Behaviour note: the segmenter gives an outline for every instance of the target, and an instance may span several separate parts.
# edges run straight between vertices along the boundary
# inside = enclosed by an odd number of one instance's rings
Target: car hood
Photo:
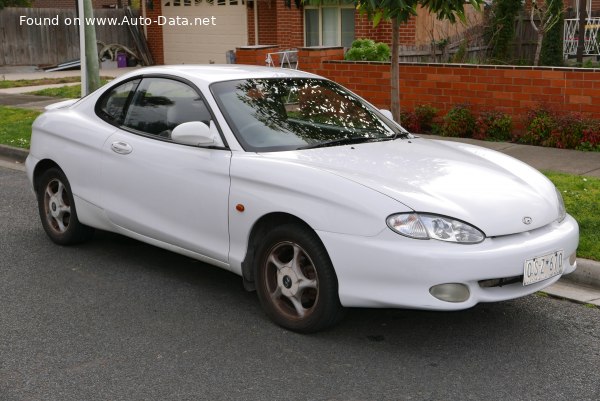
[[[513,158],[491,150],[461,143],[414,138],[399,140],[284,152],[264,153],[263,157],[301,164],[327,171],[373,189],[402,203],[415,211],[439,214],[462,220],[476,226],[488,236],[507,235],[531,230],[548,224],[558,218],[558,201],[553,184],[535,169]]]

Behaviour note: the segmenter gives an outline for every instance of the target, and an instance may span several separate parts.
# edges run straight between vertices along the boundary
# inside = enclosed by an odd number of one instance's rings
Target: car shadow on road
[[[353,338],[363,346],[382,346],[387,344],[418,349],[432,344],[423,344],[424,337],[435,341],[438,346],[453,347],[456,340],[465,343],[483,340],[500,345],[506,337],[522,337],[525,346],[532,333],[547,330],[556,320],[538,316],[539,303],[561,303],[561,301],[543,298],[535,294],[521,299],[491,304],[481,304],[465,311],[445,312],[424,311],[418,310],[349,308],[340,324],[325,332],[315,335],[324,339]],[[116,234],[99,231],[92,242],[85,245],[85,252],[95,258],[111,258],[108,264],[97,268],[135,277],[136,282],[149,282],[148,286],[180,291],[180,287],[195,290],[202,297],[189,299],[190,302],[208,302],[212,305],[217,304],[224,310],[242,311],[258,324],[270,325],[277,331],[283,330],[271,324],[262,312],[256,294],[244,291],[240,277],[228,271]],[[545,340],[537,338],[538,343]],[[549,344],[554,340],[548,339]]]

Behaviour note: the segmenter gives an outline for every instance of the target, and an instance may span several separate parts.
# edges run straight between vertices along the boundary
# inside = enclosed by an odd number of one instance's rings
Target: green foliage
[[[550,12],[554,15],[561,15],[558,21],[545,35],[542,43],[542,47],[540,55],[540,65],[551,66],[563,66],[563,38],[562,31],[564,23],[563,6],[563,0],[554,0],[550,5]]]
[[[23,148],[29,148],[31,133],[31,127],[34,120],[41,112],[10,107],[0,106],[0,121],[3,121],[0,125],[0,144]]]
[[[596,64],[593,60],[588,58],[588,59],[585,60],[581,66],[583,68],[596,68],[600,67],[600,64]]]
[[[390,61],[390,49],[388,45],[382,42],[376,43],[370,39],[358,39],[353,42],[351,47],[345,55],[345,60],[360,61]]]
[[[72,76],[74,77],[54,78],[47,78],[28,80],[6,80],[0,81],[0,89],[7,88],[22,87],[31,86],[44,85],[66,83],[77,82],[81,81],[79,76]]]
[[[413,133],[431,133],[434,125],[434,120],[439,110],[430,105],[417,105],[413,112],[405,111],[401,112],[401,123],[405,129]]]
[[[586,125],[582,132],[581,139],[577,149],[581,150],[590,151],[596,151],[600,152],[600,122],[591,122]]]
[[[422,131],[420,132],[431,132],[434,122],[434,118],[435,119],[438,113],[438,109],[430,105],[419,105],[415,107],[415,113],[420,126]]]
[[[518,142],[533,145],[561,148],[594,151],[600,151],[600,122],[593,120],[587,120],[578,114],[574,113],[559,113],[542,106],[536,109],[529,111],[526,120],[526,132],[520,135],[515,138]]]
[[[470,109],[464,105],[459,105],[452,108],[446,115],[443,120],[442,133],[443,136],[454,137],[464,137],[468,138],[472,137],[475,131],[476,124],[476,120]]]
[[[29,0],[0,0],[0,10],[6,7],[30,7],[31,5],[31,1]]]
[[[494,62],[508,62],[512,59],[511,48],[515,33],[515,19],[519,14],[522,8],[522,0],[495,0],[492,6],[488,28],[486,34],[487,40],[491,48],[491,52],[490,56]]]
[[[535,145],[540,145],[549,138],[556,125],[556,122],[552,115],[551,111],[544,107],[540,107],[529,111],[526,120],[526,132],[517,138],[515,139],[520,143]]]
[[[581,257],[596,260],[600,260],[600,201],[600,179],[597,178],[554,173],[546,173],[545,175],[555,184],[560,191],[564,200],[567,212],[570,214],[578,221],[580,230],[580,240],[577,255]]]
[[[476,128],[472,138],[479,139],[497,141],[506,141],[511,139],[512,135],[512,119],[509,115],[496,111],[489,111],[481,114],[476,121]]]
[[[468,43],[466,39],[462,40],[456,53],[454,53],[450,61],[452,63],[464,63],[466,59],[467,55],[467,47]]]
[[[359,11],[368,15],[369,19],[373,21],[374,26],[377,26],[381,20],[397,18],[399,22],[404,23],[408,21],[410,17],[417,15],[417,6],[420,6],[432,13],[436,14],[439,19],[454,22],[458,19],[465,21],[464,4],[472,4],[477,10],[484,1],[482,0],[380,0],[356,0],[355,3]],[[321,0],[305,0],[305,3],[316,5],[321,4]]]
[[[81,98],[81,85],[67,85],[62,87],[52,88],[48,88],[28,93],[31,94],[41,96],[48,96],[53,97],[70,99],[77,98]],[[101,78],[100,83],[102,85],[107,84],[108,80],[104,78]]]

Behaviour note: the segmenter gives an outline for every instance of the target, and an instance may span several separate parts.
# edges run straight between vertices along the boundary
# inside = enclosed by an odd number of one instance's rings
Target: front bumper
[[[556,282],[561,275],[524,287],[521,282],[493,287],[481,287],[479,281],[514,277],[522,275],[525,260],[554,252],[560,249],[564,251],[564,274],[570,273],[576,269],[576,262],[570,265],[569,256],[575,253],[579,238],[579,229],[577,223],[569,214],[561,224],[556,222],[535,230],[518,234],[489,238],[478,244],[465,245],[432,240],[417,240],[404,237],[386,229],[375,237],[362,237],[319,231],[318,234],[328,251],[338,278],[340,302],[346,307],[395,307],[438,310],[457,310],[469,308],[480,302],[492,302],[516,298],[536,292]],[[463,302],[447,302],[439,300],[428,292],[432,286],[447,283],[461,283],[469,288],[469,298]]]

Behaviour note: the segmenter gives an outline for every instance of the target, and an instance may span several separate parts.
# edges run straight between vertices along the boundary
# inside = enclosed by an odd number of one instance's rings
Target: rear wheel
[[[37,190],[38,208],[43,227],[46,233],[52,241],[58,244],[65,245],[80,243],[90,238],[93,233],[93,228],[84,225],[79,222],[75,208],[75,204],[69,183],[63,172],[57,168],[51,168],[44,172],[40,178]]]
[[[291,330],[305,333],[318,331],[326,328],[337,322],[341,316],[342,308],[339,301],[337,278],[326,250],[314,232],[300,225],[285,225],[274,229],[264,238],[257,254],[256,286],[259,299],[263,308],[271,319],[281,326]]]

